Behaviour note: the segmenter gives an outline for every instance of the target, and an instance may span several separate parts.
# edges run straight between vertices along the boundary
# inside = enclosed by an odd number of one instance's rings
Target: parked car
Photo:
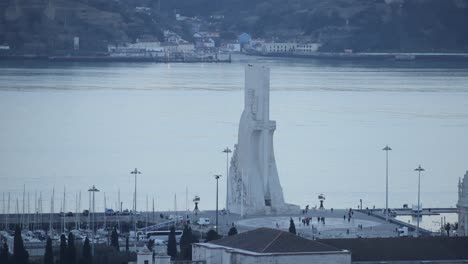
[[[105,215],[108,216],[114,216],[115,214],[114,210],[112,209],[105,209]]]
[[[121,214],[124,215],[130,215],[131,214],[129,210],[128,209],[124,209],[126,210],[123,210]]]
[[[87,216],[89,215],[89,210],[83,210],[82,215],[86,217]]]
[[[203,226],[210,225],[211,222],[209,218],[199,218],[199,221],[198,219],[197,224]]]
[[[64,215],[67,217],[73,217],[74,216],[73,212],[68,212]]]

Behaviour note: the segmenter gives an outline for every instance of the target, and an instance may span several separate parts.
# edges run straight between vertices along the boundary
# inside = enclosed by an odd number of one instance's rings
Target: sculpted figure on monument
[[[299,207],[291,205],[285,203],[282,189],[280,183],[277,170],[273,147],[273,135],[276,128],[276,122],[269,119],[269,68],[249,65],[245,71],[245,83],[244,110],[241,116],[239,125],[238,142],[235,147],[231,161],[229,173],[228,196],[228,207],[231,212],[245,214],[254,214],[277,213],[295,210],[299,211]]]

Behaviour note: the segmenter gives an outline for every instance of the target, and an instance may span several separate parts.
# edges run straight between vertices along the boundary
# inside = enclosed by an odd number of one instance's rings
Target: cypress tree
[[[191,227],[189,227],[188,230],[188,235],[187,239],[189,242],[189,246],[186,257],[188,261],[189,260],[192,260],[192,243],[195,243],[199,241],[195,241],[195,239],[193,235]]]
[[[293,234],[296,234],[296,230],[294,222],[292,218],[291,217],[290,222],[289,232]]]
[[[67,264],[75,264],[76,262],[76,248],[74,242],[75,239],[73,234],[70,232],[68,236],[67,254],[67,258],[68,262]]]
[[[28,263],[29,255],[27,251],[25,250],[23,240],[21,234],[21,229],[19,225],[17,225],[15,229],[14,240],[13,259],[13,263],[16,264],[26,264]]]
[[[66,238],[64,234],[63,233],[60,237],[60,264],[67,264],[67,245]]]
[[[169,235],[168,235],[167,254],[167,255],[171,256],[171,260],[175,260],[177,256],[177,248],[175,231],[175,227],[173,226],[171,226]]]
[[[127,235],[126,239],[126,243],[125,248],[126,248],[126,252],[129,252],[129,238]]]
[[[192,233],[191,228],[190,228],[186,225],[184,228],[183,233],[180,240],[180,254],[183,260],[191,260],[191,249],[192,237]]]
[[[46,245],[44,257],[44,264],[54,264],[54,258],[53,254],[52,241],[50,237],[48,237],[46,243]]]
[[[120,249],[119,242],[119,238],[116,228],[114,227],[113,231],[111,233],[111,247],[115,248],[118,252]]]
[[[8,264],[9,260],[9,250],[8,245],[4,242],[0,251],[0,264]]]
[[[85,241],[83,245],[82,256],[83,260],[83,264],[92,264],[92,258],[90,242],[88,238],[86,237]]]

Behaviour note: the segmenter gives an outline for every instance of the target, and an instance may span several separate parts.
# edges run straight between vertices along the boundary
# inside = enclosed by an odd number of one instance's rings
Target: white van
[[[199,221],[198,219],[197,224],[203,226],[210,225],[211,222],[209,218],[199,218]]]

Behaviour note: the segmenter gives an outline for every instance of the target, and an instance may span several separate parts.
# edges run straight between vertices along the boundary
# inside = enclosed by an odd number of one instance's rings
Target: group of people
[[[348,218],[347,216],[348,222],[350,222],[352,217],[354,213],[354,211],[350,208],[348,212]],[[346,220],[346,215],[345,216],[344,214],[343,219]]]

